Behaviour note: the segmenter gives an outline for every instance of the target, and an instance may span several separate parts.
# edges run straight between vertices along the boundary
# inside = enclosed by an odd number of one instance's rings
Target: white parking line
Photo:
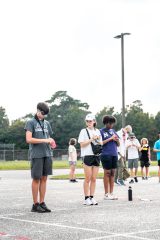
[[[22,222],[31,223],[49,226],[54,226],[56,227],[65,228],[79,230],[87,231],[91,232],[102,233],[106,234],[108,233],[106,231],[102,231],[94,229],[86,228],[77,227],[64,225],[52,223],[40,222],[30,220],[18,219],[19,218],[6,217],[0,216],[0,219],[3,219],[17,221]],[[109,233],[107,234],[112,234],[113,233]]]

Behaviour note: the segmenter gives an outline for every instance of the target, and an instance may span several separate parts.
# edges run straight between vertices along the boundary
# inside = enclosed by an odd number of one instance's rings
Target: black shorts
[[[140,160],[140,165],[142,168],[145,167],[149,167],[150,165],[149,161]]]
[[[117,167],[117,165],[118,157],[116,156],[105,155],[101,155],[101,160],[103,168],[104,169],[111,170],[112,169],[116,169]]]
[[[87,155],[89,156],[84,156],[83,159],[83,163],[88,166],[94,166],[99,167],[100,165],[100,157],[99,156],[91,155]]]
[[[35,158],[31,159],[31,177],[34,179],[41,179],[43,175],[44,176],[52,175],[52,158],[50,157],[46,157],[42,158]]]
[[[158,166],[160,166],[160,160],[158,160]]]

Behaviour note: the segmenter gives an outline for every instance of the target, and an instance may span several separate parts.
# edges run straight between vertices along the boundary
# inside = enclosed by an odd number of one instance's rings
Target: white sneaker
[[[91,201],[93,205],[98,205],[98,203],[94,198],[90,198],[90,202]]]
[[[90,198],[88,198],[84,201],[83,205],[87,205],[88,206],[93,205],[92,200],[91,202]]]
[[[104,196],[104,200],[111,200],[109,198],[109,194],[105,194]]]
[[[110,193],[109,198],[111,200],[118,200],[118,197],[116,196],[112,193]]]
[[[111,194],[105,194],[104,199],[105,200],[118,200],[118,197],[113,195],[113,193]]]

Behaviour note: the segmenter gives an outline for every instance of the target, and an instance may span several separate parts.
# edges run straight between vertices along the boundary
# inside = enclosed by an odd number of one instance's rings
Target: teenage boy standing
[[[52,157],[51,144],[55,141],[50,137],[53,133],[51,127],[49,123],[49,122],[44,119],[47,114],[49,113],[49,109],[48,105],[44,102],[40,102],[37,106],[37,112],[33,118],[27,122],[25,126],[26,136],[26,141],[29,145],[29,149],[31,162],[31,167],[32,187],[33,205],[31,211],[34,212],[44,213],[45,212],[51,212],[51,211],[46,205],[44,201],[46,190],[47,176],[52,174]],[[39,202],[38,199],[38,194],[39,196]]]

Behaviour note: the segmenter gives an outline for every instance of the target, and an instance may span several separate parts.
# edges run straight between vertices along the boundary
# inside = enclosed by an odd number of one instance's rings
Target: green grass
[[[69,175],[67,174],[64,175],[52,176],[49,178],[52,180],[68,180],[69,179]],[[84,174],[76,174],[76,178],[79,179],[84,179]],[[157,171],[153,171],[151,172],[150,173],[151,178],[152,177],[157,176]],[[103,173],[99,173],[97,178],[100,179],[104,178],[103,177]],[[139,178],[141,176],[141,172],[139,170],[138,174]]]
[[[0,161],[0,170],[26,170],[30,169],[30,162],[28,161]],[[56,169],[69,169],[69,165],[67,160],[65,161],[55,161],[57,160],[53,161],[53,168]],[[82,161],[78,161],[77,164],[76,168],[82,168]],[[153,166],[157,166],[157,161],[153,161],[151,165]]]
[[[28,161],[0,161],[0,170],[26,170],[30,169],[30,162]],[[53,168],[56,169],[64,169],[68,168],[69,170],[69,166],[68,161],[53,161]],[[77,168],[82,168],[82,161],[78,161],[77,164]]]

